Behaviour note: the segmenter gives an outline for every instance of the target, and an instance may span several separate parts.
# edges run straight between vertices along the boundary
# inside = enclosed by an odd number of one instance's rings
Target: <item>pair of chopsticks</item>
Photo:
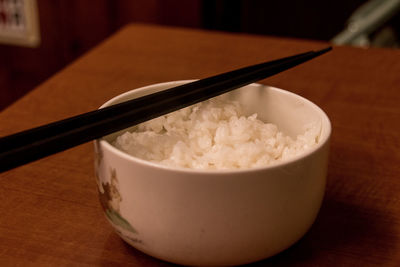
[[[273,75],[293,67],[325,53],[333,49],[329,47],[318,51],[312,51],[243,68],[182,85],[121,103],[42,126],[0,138],[0,173],[16,167],[67,149],[129,127],[165,114],[191,105],[222,94]]]

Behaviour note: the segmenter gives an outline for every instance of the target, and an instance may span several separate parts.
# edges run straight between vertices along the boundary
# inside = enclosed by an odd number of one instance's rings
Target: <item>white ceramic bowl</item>
[[[250,114],[257,112],[258,118],[276,124],[285,133],[294,137],[302,133],[304,125],[311,122],[320,123],[321,129],[318,146],[290,160],[266,167],[243,170],[208,171],[165,167],[133,157],[115,148],[110,143],[119,133],[115,133],[95,141],[96,173],[101,202],[108,220],[122,238],[137,249],[157,258],[184,265],[236,265],[257,261],[273,255],[289,247],[303,236],[312,225],[320,208],[325,189],[329,142],[331,131],[331,124],[325,113],[313,103],[295,94],[279,89],[258,84],[252,84],[229,93],[229,95],[245,104]],[[118,96],[105,103],[102,107],[182,84],[189,81],[178,81],[153,85],[133,90]]]

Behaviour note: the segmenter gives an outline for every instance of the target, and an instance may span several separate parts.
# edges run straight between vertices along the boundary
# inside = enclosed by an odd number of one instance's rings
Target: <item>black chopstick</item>
[[[271,76],[300,64],[325,53],[333,49],[329,47],[318,51],[312,51],[239,69],[175,87],[121,103],[42,126],[0,138],[0,172],[6,171],[16,167],[89,141],[126,128],[145,121],[208,99]]]

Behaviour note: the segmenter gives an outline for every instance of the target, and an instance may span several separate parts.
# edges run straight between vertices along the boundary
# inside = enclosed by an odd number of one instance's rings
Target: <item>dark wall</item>
[[[294,0],[281,0],[277,1],[265,0],[218,0],[216,1],[205,1],[204,18],[204,26],[209,29],[214,29],[226,31],[241,32],[279,36],[287,36],[291,37],[324,40],[329,40],[335,35],[344,29],[346,20],[356,8],[366,1],[360,0],[352,0],[322,1],[310,0],[306,1]]]

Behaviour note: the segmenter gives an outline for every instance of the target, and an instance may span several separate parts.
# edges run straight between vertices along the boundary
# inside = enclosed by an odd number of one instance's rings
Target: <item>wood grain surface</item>
[[[261,82],[289,90],[305,97],[319,105],[330,117],[333,128],[326,195],[319,216],[310,230],[301,240],[285,251],[271,258],[254,264],[254,266],[400,266],[400,50],[368,49],[335,46],[333,51],[312,61]],[[175,80],[200,78],[268,60],[325,47],[327,43],[304,40],[233,34],[132,24],[124,28],[0,113],[0,136],[95,109],[110,98],[127,90],[154,83]],[[117,236],[105,219],[99,204],[94,176],[92,143],[88,143],[4,173],[0,174],[0,266],[167,266],[171,264],[154,259],[130,247]]]

